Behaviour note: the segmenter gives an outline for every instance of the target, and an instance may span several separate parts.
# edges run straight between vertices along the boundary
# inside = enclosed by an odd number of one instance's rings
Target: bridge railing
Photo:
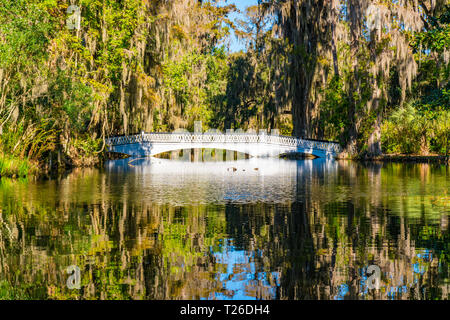
[[[325,150],[331,152],[338,153],[342,151],[340,145],[334,142],[330,142],[301,139],[294,137],[278,135],[273,135],[249,133],[235,133],[230,134],[204,133],[193,133],[184,132],[180,133],[144,133],[136,135],[113,137],[106,139],[106,143],[111,146],[136,143],[217,143],[261,143],[281,145],[296,147],[301,147],[307,149]]]

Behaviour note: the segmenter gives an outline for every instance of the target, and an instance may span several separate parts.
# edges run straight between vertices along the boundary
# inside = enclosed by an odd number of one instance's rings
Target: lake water
[[[0,298],[11,299],[448,299],[450,287],[449,273],[450,247],[449,225],[450,205],[450,170],[448,166],[429,164],[381,164],[323,160],[241,159],[234,161],[191,162],[158,158],[112,160],[102,169],[77,169],[59,179],[43,181],[0,180]],[[376,282],[376,273],[366,273],[371,264],[380,270],[380,281]],[[73,266],[73,273],[67,273],[68,266]]]

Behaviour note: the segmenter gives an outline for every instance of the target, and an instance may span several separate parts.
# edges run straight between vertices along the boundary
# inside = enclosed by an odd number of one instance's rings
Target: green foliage
[[[167,57],[162,67],[164,79],[165,94],[169,103],[171,101],[170,96],[173,95],[175,99],[175,103],[181,107],[181,114],[185,114],[191,128],[195,120],[202,120],[206,126],[211,125],[214,110],[223,106],[224,96],[224,91],[226,84],[226,74],[228,69],[227,62],[227,58],[223,46],[206,53],[199,53],[198,50],[193,50],[187,53],[177,60],[171,60]]]
[[[163,66],[164,81],[167,88],[173,90],[177,103],[178,103],[184,106],[189,106],[193,102],[194,96],[192,90],[195,90],[189,87],[189,78],[194,72],[194,68],[200,68],[204,57],[196,52],[191,52],[181,58],[181,61],[167,61]]]
[[[346,110],[348,105],[348,99],[343,86],[343,80],[336,77],[333,77],[328,84],[324,91],[325,100],[321,103],[321,113],[319,126],[323,131],[323,135],[329,139],[334,141],[343,140],[343,132],[349,127],[348,118],[346,114]]]
[[[450,41],[450,5],[447,4],[444,9],[442,13],[439,17],[430,17],[429,22],[431,26],[429,30],[422,32],[416,33],[412,44],[417,50],[421,49],[420,47],[426,48],[426,49],[441,53],[449,47]]]
[[[101,150],[102,145],[103,141],[100,139],[93,139],[93,138],[89,136],[84,136],[86,137],[82,137],[75,139],[72,143],[73,145],[76,149],[81,150],[84,156],[94,156],[100,152]]]
[[[6,281],[0,281],[0,300],[31,300],[32,298],[23,290],[20,289],[22,288],[17,288]]]
[[[0,157],[0,177],[28,177],[26,176],[37,174],[38,170],[37,166],[26,159],[23,160],[18,158],[9,156],[2,154]]]
[[[403,108],[397,109],[383,125],[382,130],[382,142],[383,148],[386,153],[401,153],[410,154],[427,153],[429,150],[441,154],[448,154],[450,137],[450,110],[441,110],[434,112],[418,110],[413,104],[408,104]]]
[[[52,30],[52,25],[50,21],[51,16],[34,1],[22,0],[13,1],[5,0],[0,0],[0,36],[0,68],[5,68],[13,66],[19,69],[23,67],[32,66],[46,58],[48,54],[46,50],[49,40],[49,35]]]

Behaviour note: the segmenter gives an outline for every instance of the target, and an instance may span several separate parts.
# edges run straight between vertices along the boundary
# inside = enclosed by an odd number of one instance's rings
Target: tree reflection
[[[150,173],[142,182],[142,175],[117,171],[77,170],[59,180],[35,183],[24,181],[0,180],[0,297],[6,299],[303,299],[448,299],[449,244],[448,225],[448,194],[449,168],[444,166],[354,164],[348,162],[300,161],[283,176],[256,178],[254,188],[240,189],[244,180],[224,178],[223,188],[245,191],[245,201],[202,201],[198,198],[184,204],[152,198],[157,193],[183,197],[191,192],[192,180],[165,181]],[[378,265],[382,272],[381,290],[367,290],[365,269],[372,264]],[[70,264],[81,267],[81,290],[71,290],[66,287],[67,274],[65,270]],[[195,194],[206,199],[213,192],[224,194],[213,182],[204,179]],[[251,191],[260,194],[249,197]],[[260,195],[269,191],[270,197]]]

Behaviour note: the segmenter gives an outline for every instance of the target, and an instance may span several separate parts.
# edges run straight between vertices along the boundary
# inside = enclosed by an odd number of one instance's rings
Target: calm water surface
[[[450,213],[450,170],[448,166],[425,164],[365,164],[342,161],[311,160],[245,159],[228,162],[191,162],[154,158],[117,160],[107,163],[104,169],[78,169],[59,179],[40,182],[0,180],[0,298],[7,299],[448,299],[450,285],[449,274],[450,242],[448,221]],[[366,269],[370,265],[378,265],[381,271],[380,291],[369,289]],[[70,264],[80,267],[81,282],[79,290],[67,288],[67,268]]]

